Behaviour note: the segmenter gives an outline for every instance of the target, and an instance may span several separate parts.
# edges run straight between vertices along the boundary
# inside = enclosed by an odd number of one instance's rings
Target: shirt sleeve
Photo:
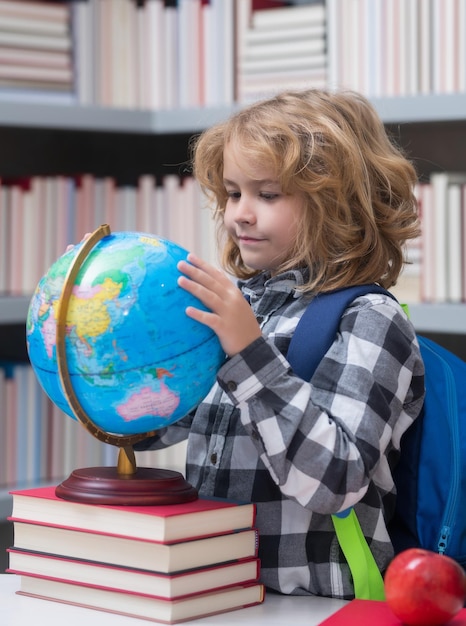
[[[422,406],[424,390],[423,365],[413,327],[397,303],[380,296],[366,296],[355,300],[342,317],[336,339],[322,360],[310,382],[305,382],[293,373],[287,360],[270,340],[262,337],[229,360],[220,370],[218,380],[234,404],[240,408],[241,421],[257,447],[262,460],[284,495],[320,514],[334,513],[353,505],[363,497],[372,479],[383,490],[390,491],[393,486],[388,460],[389,451],[398,449],[401,435],[417,416]]]
[[[159,450],[166,448],[181,442],[188,438],[189,434],[189,430],[192,424],[193,414],[189,414],[170,426],[156,430],[153,434],[133,445],[133,449],[136,451]]]

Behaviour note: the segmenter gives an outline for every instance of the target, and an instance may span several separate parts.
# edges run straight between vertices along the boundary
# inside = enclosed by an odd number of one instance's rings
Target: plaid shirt
[[[308,383],[294,375],[285,357],[292,334],[306,306],[306,298],[296,289],[305,279],[299,270],[271,278],[263,274],[239,285],[250,301],[264,335],[224,364],[218,373],[217,382],[196,411],[138,447],[164,447],[188,437],[187,478],[205,497],[214,496],[256,502],[262,582],[271,589],[288,594],[312,594],[345,598],[354,597],[350,572],[337,541],[330,515],[354,505],[362,528],[382,572],[394,555],[386,525],[394,509],[395,491],[390,467],[398,455],[401,436],[420,412],[424,393],[424,369],[413,328],[399,305],[388,296],[375,294],[357,298],[344,313],[336,339]]]

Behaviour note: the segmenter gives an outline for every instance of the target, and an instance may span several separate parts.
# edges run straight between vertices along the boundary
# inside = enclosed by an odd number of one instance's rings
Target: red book
[[[286,6],[287,3],[283,1],[284,2],[279,2],[275,0],[271,1],[272,0],[252,0],[252,9],[253,11],[257,10],[272,9],[277,7],[278,6]]]
[[[70,529],[56,526],[14,521],[14,548],[25,551],[45,553],[72,559],[86,560],[124,567],[154,571],[161,573],[170,574],[196,568],[206,567],[246,558],[257,557],[258,533],[253,529],[201,538],[194,540],[168,544],[109,534]]]
[[[132,617],[136,617],[152,621],[172,624],[198,618],[255,605],[264,601],[264,586],[258,583],[232,586],[215,592],[199,594],[175,600],[163,600],[146,596],[105,590],[26,576],[22,576],[19,594],[40,598]]]
[[[20,550],[9,548],[9,573],[25,576],[30,576],[103,589],[150,596],[161,599],[177,599],[204,592],[213,591],[234,585],[256,582],[259,576],[260,564],[257,558],[242,559],[221,564],[169,574],[104,564],[86,560],[72,559],[55,555]]]
[[[386,602],[367,600],[360,600],[356,599],[351,601],[318,625],[320,626],[402,626],[402,622],[395,616],[388,606]],[[445,626],[466,626],[466,609],[463,609],[457,616],[448,622]]]
[[[12,491],[13,501],[11,520],[58,526],[65,528],[83,530],[163,543],[171,543],[228,533],[253,527],[255,523],[255,506],[251,503],[243,503],[222,499],[199,499],[186,503],[170,505],[142,506],[122,506],[87,504],[68,501],[55,496],[55,486]]]

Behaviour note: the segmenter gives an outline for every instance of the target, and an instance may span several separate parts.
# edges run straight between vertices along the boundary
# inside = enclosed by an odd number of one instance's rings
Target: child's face
[[[280,185],[272,171],[264,164],[248,161],[241,153],[240,147],[230,143],[225,146],[224,155],[224,183],[228,197],[224,215],[224,224],[229,234],[239,247],[243,261],[248,267],[258,270],[268,270],[274,273],[283,262],[289,258],[295,243],[304,206],[304,199],[298,195],[287,195],[282,192]]]

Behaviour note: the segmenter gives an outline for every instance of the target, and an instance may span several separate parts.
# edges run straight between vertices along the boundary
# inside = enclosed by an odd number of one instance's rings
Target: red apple
[[[394,614],[405,624],[409,626],[438,626],[446,623],[462,609],[466,598],[466,574],[462,567],[450,557],[420,548],[411,548],[400,553],[394,558],[387,569],[384,580],[386,602]]]

